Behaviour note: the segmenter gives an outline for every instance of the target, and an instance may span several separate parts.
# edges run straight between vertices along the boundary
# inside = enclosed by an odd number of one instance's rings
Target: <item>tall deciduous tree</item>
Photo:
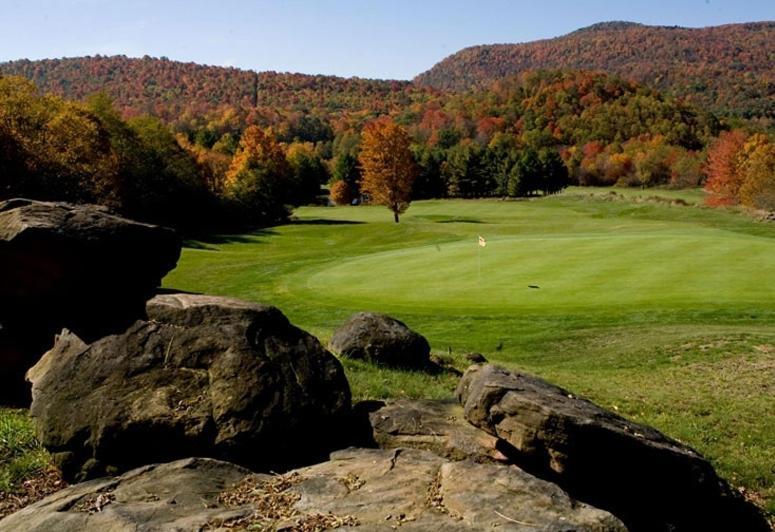
[[[250,221],[256,223],[272,223],[284,219],[289,214],[283,202],[286,196],[284,188],[289,183],[290,169],[281,146],[270,136],[257,126],[250,126],[245,130],[240,141],[240,145],[226,176],[226,189],[227,195],[238,202],[247,210]]]
[[[717,204],[733,204],[739,202],[739,191],[743,181],[743,177],[740,171],[740,155],[747,137],[740,129],[727,132],[722,132],[714,143],[709,147],[706,168],[708,177],[705,188],[712,194],[708,201]]]
[[[369,196],[372,202],[386,206],[394,213],[394,222],[399,223],[399,215],[407,209],[411,200],[412,187],[416,172],[415,164],[410,149],[410,138],[404,129],[388,118],[381,118],[366,125],[363,132],[359,159],[362,170],[361,191]]]
[[[755,208],[775,211],[775,144],[763,134],[757,134],[748,139],[743,149],[745,157],[741,170],[745,181],[740,188],[740,200],[743,205]]]

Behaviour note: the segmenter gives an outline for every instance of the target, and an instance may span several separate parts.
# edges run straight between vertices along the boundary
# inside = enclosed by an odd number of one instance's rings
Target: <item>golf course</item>
[[[703,208],[701,191],[618,191],[570,189],[557,196],[514,201],[486,200],[438,200],[414,202],[397,225],[385,207],[306,207],[295,210],[293,223],[241,235],[228,235],[187,242],[178,267],[165,278],[165,287],[245,299],[278,306],[294,323],[327,343],[336,327],[354,312],[369,310],[391,314],[428,338],[434,352],[464,370],[466,353],[478,351],[492,361],[546,378],[638,422],[648,423],[705,454],[726,478],[772,512],[775,508],[775,320],[775,225],[739,211]],[[457,377],[376,368],[361,362],[342,360],[356,399],[395,397],[452,397]]]

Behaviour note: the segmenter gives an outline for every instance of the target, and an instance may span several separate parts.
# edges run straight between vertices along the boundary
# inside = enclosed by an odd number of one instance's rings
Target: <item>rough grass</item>
[[[575,189],[559,197],[524,201],[416,201],[397,226],[386,209],[373,207],[299,208],[295,223],[250,234],[215,237],[186,245],[179,267],[164,281],[167,287],[231,296],[277,305],[297,324],[327,342],[335,328],[356,310],[387,311],[426,335],[437,353],[450,357],[459,368],[465,367],[464,353],[477,350],[493,361],[547,378],[637,421],[650,424],[706,454],[723,475],[775,512],[775,389],[775,227],[732,211],[701,208],[702,192],[616,190],[615,198],[606,190]],[[361,362],[343,361],[356,399],[395,397],[450,397],[458,379],[446,374],[436,376],[377,368]],[[648,198],[655,195],[687,201],[688,207]],[[486,249],[475,246],[480,233],[489,241]],[[13,413],[23,427],[25,418]]]
[[[48,455],[40,446],[35,436],[26,412],[18,410],[0,409],[0,493],[11,493],[19,490],[22,481],[33,476],[48,466]]]
[[[701,188],[691,189],[655,188],[605,187],[570,187],[562,193],[566,196],[586,196],[609,199],[614,199],[618,198],[639,201],[669,202],[675,200],[681,200],[692,205],[700,205],[704,203],[706,196],[705,192]]]

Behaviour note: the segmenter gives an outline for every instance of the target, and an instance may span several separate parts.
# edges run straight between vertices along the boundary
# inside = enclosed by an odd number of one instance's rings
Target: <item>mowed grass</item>
[[[701,208],[702,192],[643,191],[612,195],[606,190],[575,189],[556,197],[523,201],[476,200],[415,202],[397,225],[383,207],[300,208],[294,223],[246,235],[227,236],[189,243],[177,269],[166,278],[165,286],[242,298],[277,305],[297,324],[327,342],[335,328],[354,312],[365,310],[388,312],[427,336],[436,352],[451,357],[462,369],[464,353],[478,350],[494,361],[545,377],[637,421],[651,424],[703,452],[730,481],[747,489],[771,510],[775,510],[775,351],[775,227],[735,211]],[[450,397],[456,378],[382,369],[358,362],[343,361],[356,398]],[[685,200],[690,206],[647,200],[654,195]],[[477,247],[478,234],[488,240],[485,248]]]

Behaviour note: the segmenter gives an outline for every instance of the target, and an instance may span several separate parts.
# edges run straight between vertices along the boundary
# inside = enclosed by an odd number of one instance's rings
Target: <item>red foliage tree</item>
[[[743,176],[740,170],[740,160],[739,155],[746,141],[746,135],[741,129],[727,132],[722,132],[716,141],[710,146],[707,157],[706,170],[708,178],[704,189],[711,194],[706,201],[712,205],[725,205],[734,204],[739,201],[739,190],[743,183]]]

